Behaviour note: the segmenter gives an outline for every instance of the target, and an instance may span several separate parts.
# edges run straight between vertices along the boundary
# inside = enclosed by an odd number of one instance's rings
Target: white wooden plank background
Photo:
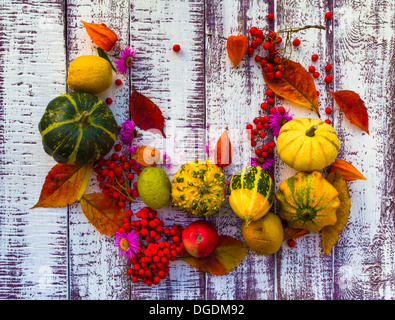
[[[2,0],[0,7],[0,299],[214,299],[395,299],[394,265],[395,162],[394,53],[395,49],[394,26],[395,1],[273,0],[196,0],[192,1],[170,0],[163,1],[147,0],[122,1],[108,0],[28,1]],[[266,87],[257,64],[247,56],[237,69],[233,68],[226,54],[226,37],[239,31],[244,16],[242,33],[247,34],[251,26],[275,28],[298,27],[308,24],[323,24],[328,30],[309,29],[297,34],[303,43],[293,53],[292,59],[307,67],[312,64],[310,57],[316,52],[321,58],[314,64],[322,75],[316,82],[322,116],[327,105],[336,110],[331,118],[341,140],[339,157],[353,163],[369,180],[349,183],[352,202],[349,222],[331,254],[323,257],[320,234],[312,233],[297,241],[296,247],[290,249],[285,242],[279,252],[270,256],[258,256],[250,252],[240,266],[226,276],[220,277],[203,274],[181,261],[172,264],[169,278],[158,286],[132,285],[125,273],[128,267],[118,255],[113,238],[99,234],[83,215],[79,205],[53,209],[30,209],[38,199],[45,176],[55,162],[43,151],[37,125],[49,101],[68,90],[66,84],[67,68],[72,59],[82,54],[95,54],[95,47],[82,26],[81,20],[105,23],[118,32],[120,46],[131,45],[138,51],[135,65],[130,75],[115,77],[123,79],[125,86],[109,88],[100,98],[110,97],[115,101],[111,107],[119,124],[128,118],[128,104],[131,85],[154,101],[165,114],[167,139],[150,134],[138,138],[138,144],[153,144],[169,154],[178,164],[194,158],[206,158],[206,144],[211,152],[219,136],[227,125],[232,141],[238,141],[237,132],[261,112],[258,105],[265,100]],[[363,133],[348,121],[326,92],[326,88],[333,90],[355,90],[366,103],[370,118],[370,135]],[[241,238],[240,222],[226,203],[217,216],[211,219],[221,233]],[[179,223],[186,225],[195,219],[169,204],[158,212],[166,224]],[[274,172],[276,185],[295,173],[277,157]],[[294,115],[315,117],[315,114],[288,102],[276,99],[276,105],[291,109]],[[323,68],[327,62],[333,65],[334,83],[325,86]],[[235,149],[235,159],[253,151],[242,145]],[[236,162],[224,170],[228,176],[242,164]],[[87,191],[98,191],[93,175]],[[170,50],[175,42],[181,45],[181,52],[177,54]],[[329,22],[324,19],[325,11],[332,11],[334,16]],[[265,16],[272,11],[276,18],[269,24]],[[139,201],[132,204],[132,209],[139,209],[143,204]],[[177,170],[176,166],[168,170],[169,176]]]

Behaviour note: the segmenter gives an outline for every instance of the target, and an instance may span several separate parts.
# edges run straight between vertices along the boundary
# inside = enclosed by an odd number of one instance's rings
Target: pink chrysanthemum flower
[[[268,124],[269,122],[269,127],[271,130],[274,136],[278,137],[280,131],[283,125],[293,119],[293,114],[291,115],[289,114],[290,110],[281,113],[276,109],[275,113],[271,114],[270,117]]]
[[[137,150],[139,148],[131,145],[129,146],[127,146],[126,151],[129,153],[134,154]]]
[[[275,161],[273,158],[263,157],[260,157],[256,158],[251,158],[251,165],[260,167],[267,171],[269,171],[273,168]]]
[[[139,237],[136,231],[132,229],[129,233],[121,232],[117,232],[116,234],[116,238],[115,245],[119,248],[120,256],[124,256],[127,259],[132,259],[139,253],[141,249],[141,245]]]
[[[118,72],[122,74],[126,74],[129,68],[134,64],[133,59],[136,54],[136,51],[131,47],[127,46],[121,51],[120,56],[119,58],[115,60],[116,68]]]
[[[122,142],[128,145],[131,145],[136,135],[135,127],[134,122],[128,119],[123,124],[122,122],[121,129],[119,135]]]

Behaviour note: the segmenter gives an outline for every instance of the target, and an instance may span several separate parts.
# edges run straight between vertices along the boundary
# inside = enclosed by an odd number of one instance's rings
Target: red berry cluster
[[[133,213],[131,210],[127,210],[124,226],[117,231],[129,233],[133,229],[139,233],[142,247],[139,254],[130,260],[131,267],[127,269],[127,274],[131,276],[131,281],[136,282],[140,280],[149,286],[158,284],[161,280],[166,278],[169,273],[169,266],[170,262],[175,261],[177,256],[181,256],[186,253],[182,241],[182,235],[183,227],[177,224],[164,228],[164,223],[161,219],[157,217],[157,211],[145,206],[135,214],[137,220],[131,220]]]
[[[133,202],[138,195],[137,182],[133,182],[140,173],[141,171],[140,165],[133,159],[128,159],[127,155],[121,153],[122,147],[119,143],[114,146],[114,152],[110,154],[108,159],[102,158],[98,160],[94,169],[97,175],[96,179],[99,183],[99,186],[103,193],[109,194],[112,199],[118,200],[118,206],[124,208],[127,202]]]
[[[250,33],[253,38],[252,38],[250,46],[247,51],[249,55],[253,55],[256,49],[260,47],[267,51],[268,55],[266,58],[259,55],[254,56],[255,61],[260,63],[265,73],[266,77],[270,80],[275,78],[280,79],[283,75],[284,66],[282,63],[282,59],[280,56],[276,56],[278,53],[276,46],[280,45],[282,42],[282,38],[278,36],[276,32],[270,31],[265,35],[262,30],[255,27],[250,28]]]

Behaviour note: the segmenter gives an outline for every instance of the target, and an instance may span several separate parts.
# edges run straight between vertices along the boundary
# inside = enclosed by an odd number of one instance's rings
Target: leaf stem
[[[244,22],[245,16],[245,15],[244,13],[241,25],[238,32],[238,36],[240,33]]]
[[[109,187],[119,192],[120,192],[132,202],[134,202],[134,200],[127,191],[122,184],[120,184],[115,176],[114,175],[114,180],[112,181],[115,181],[123,190],[126,194],[125,194],[120,190],[113,185],[106,185]]]

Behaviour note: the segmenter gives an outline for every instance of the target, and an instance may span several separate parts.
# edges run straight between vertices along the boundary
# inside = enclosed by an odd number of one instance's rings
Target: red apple
[[[214,225],[207,221],[203,220],[198,220],[188,225],[184,230],[182,235],[182,239],[185,250],[191,255],[195,257],[200,258],[208,256],[215,248],[218,242],[218,233]]]

